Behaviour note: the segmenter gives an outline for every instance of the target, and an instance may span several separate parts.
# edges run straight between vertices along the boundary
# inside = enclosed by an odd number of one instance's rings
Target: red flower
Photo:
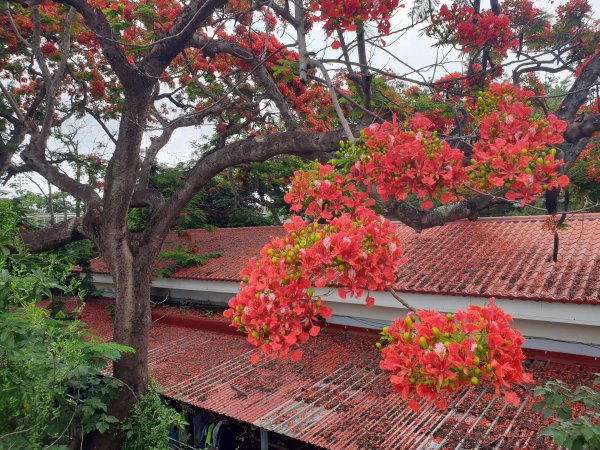
[[[421,311],[402,320],[398,319],[383,334],[382,341],[387,344],[382,351],[381,368],[391,373],[390,380],[403,397],[409,399],[419,397],[433,402],[439,407],[445,407],[447,399],[461,384],[478,384],[482,380],[493,383],[497,393],[504,392],[506,400],[513,403],[519,399],[509,390],[512,385],[531,381],[531,377],[523,371],[524,356],[520,348],[524,340],[518,331],[509,327],[513,319],[495,306],[493,298],[487,307],[472,306],[466,311],[459,311],[455,314],[444,314],[433,311]]]

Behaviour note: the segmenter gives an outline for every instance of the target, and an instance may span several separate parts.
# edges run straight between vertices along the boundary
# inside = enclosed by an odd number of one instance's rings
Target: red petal
[[[261,356],[257,353],[256,353],[252,355],[251,360],[251,361],[253,365],[257,365],[259,361],[260,357]]]
[[[431,200],[427,199],[421,203],[421,207],[426,211],[430,210],[433,206],[433,202]]]
[[[408,404],[411,409],[412,410],[416,413],[418,413],[419,412],[421,407],[419,402],[418,402],[415,400],[409,400]]]
[[[557,181],[560,187],[566,187],[569,183],[570,181],[568,177],[569,176],[563,175],[557,179]]]
[[[513,392],[508,392],[506,393],[505,394],[505,402],[509,404],[515,405],[519,405],[520,403],[520,398]]]
[[[332,309],[326,306],[322,305],[319,310],[319,314],[325,319],[330,318],[333,312],[333,310]]]
[[[298,361],[301,359],[302,355],[302,351],[300,350],[296,350],[292,352],[290,356],[292,360],[297,362]]]

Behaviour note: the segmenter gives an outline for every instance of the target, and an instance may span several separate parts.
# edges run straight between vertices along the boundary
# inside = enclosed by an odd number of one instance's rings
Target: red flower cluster
[[[59,51],[55,44],[52,42],[45,42],[45,43],[41,45],[41,50],[44,55],[48,57],[54,56],[55,54],[59,53]]]
[[[374,205],[374,201],[370,199],[366,193],[358,190],[353,182],[351,174],[344,176],[335,172],[335,167],[331,165],[323,165],[318,163],[310,170],[300,172],[296,171],[292,180],[292,186],[283,199],[290,205],[290,210],[296,213],[303,211],[305,215],[316,219],[330,219],[344,212],[351,212],[358,206],[370,207]]]
[[[242,274],[244,281],[237,296],[230,300],[225,316],[232,319],[232,326],[248,334],[248,341],[268,357],[276,357],[290,354],[293,359],[301,358],[300,345],[320,332],[316,323],[320,318],[329,318],[332,310],[324,305],[322,297],[314,292],[313,287],[321,288],[329,284],[341,285],[338,292],[343,299],[348,295],[361,297],[365,290],[382,290],[395,281],[395,274],[400,265],[404,263],[396,226],[367,208],[357,207],[352,215],[344,213],[320,228],[317,223],[307,223],[296,215],[286,226],[288,233],[284,238],[275,238],[261,250],[260,257],[251,261]],[[373,306],[373,299],[367,295],[367,306]],[[252,357],[255,364],[259,359],[259,353]]]
[[[348,0],[344,1],[330,0],[324,0],[320,1],[312,1],[311,6],[312,12],[319,12],[321,15],[313,17],[315,20],[324,22],[324,28],[329,35],[335,30],[355,31],[358,25],[370,20],[375,22],[380,33],[386,35],[390,33],[390,19],[394,11],[399,7],[403,7],[398,0],[381,0],[377,1],[363,0]]]
[[[512,318],[494,305],[493,297],[486,307],[471,305],[467,311],[458,310],[456,314],[444,314],[433,311],[420,311],[415,315],[411,313],[403,320],[399,319],[382,332],[383,349],[380,367],[391,372],[391,382],[404,398],[411,399],[409,405],[417,412],[421,404],[415,399],[421,398],[432,402],[441,408],[446,408],[448,398],[461,386],[467,384],[477,385],[482,381],[493,383],[497,395],[502,391],[508,403],[518,404],[519,398],[509,389],[509,385],[532,381],[532,377],[523,370],[524,357],[521,347],[524,339],[519,331],[510,327]]]
[[[438,200],[445,204],[457,199],[455,192],[467,179],[462,163],[463,154],[460,150],[450,147],[448,143],[438,138],[436,131],[431,131],[433,125],[430,120],[417,114],[407,129],[396,122],[372,125],[361,132],[361,139],[354,147],[359,156],[352,169],[352,174],[367,186],[367,191],[374,186],[381,197],[386,201],[391,197],[402,201],[412,194],[423,200],[421,205],[427,211],[433,207],[433,200]]]
[[[446,39],[456,42],[463,46],[465,53],[490,45],[498,54],[505,56],[511,47],[519,46],[511,27],[510,18],[505,14],[496,15],[490,10],[484,10],[477,15],[471,6],[460,6],[455,2],[450,7],[443,5],[436,17],[432,19],[432,24],[428,29],[428,35],[442,36]]]
[[[545,190],[566,186],[569,182],[568,176],[560,175],[559,170],[562,163],[555,158],[556,150],[551,145],[561,143],[563,139],[562,133],[566,128],[566,123],[551,115],[546,118],[536,118],[532,116],[533,110],[529,101],[535,93],[517,88],[509,84],[492,84],[489,91],[480,94],[478,98],[479,104],[472,112],[478,119],[481,140],[474,144],[469,176],[475,182],[476,188],[485,190],[500,187],[509,189],[506,195],[509,200],[521,199],[522,205],[531,202]]]
[[[261,351],[251,358],[255,364],[263,353],[269,358],[288,355],[295,359],[302,357],[301,344],[319,333],[319,320],[330,316],[332,312],[313,289],[337,284],[340,297],[361,297],[365,291],[385,290],[395,282],[395,276],[404,259],[395,226],[372,211],[373,202],[365,194],[375,188],[383,198],[406,199],[410,194],[422,199],[423,209],[431,209],[434,200],[444,203],[459,198],[469,180],[463,167],[463,154],[438,138],[432,121],[418,114],[410,123],[400,125],[396,121],[364,129],[358,142],[341,146],[342,161],[352,162],[349,174],[342,175],[331,165],[316,164],[307,172],[295,172],[291,189],[285,198],[294,212],[303,212],[315,222],[307,222],[296,216],[287,226],[288,236],[272,240],[242,273],[244,280],[239,294],[231,300],[225,314],[237,329],[247,334],[249,342]],[[415,398],[425,398],[444,408],[450,394],[464,384],[489,381],[513,404],[519,400],[508,387],[531,379],[523,370],[522,335],[510,327],[511,319],[491,302],[487,307],[472,306],[453,315],[421,311],[384,331],[383,338],[388,345],[382,352],[381,368],[392,372],[391,381],[416,411],[419,405]],[[546,151],[546,145],[560,142],[564,124],[555,118],[535,119],[527,102],[533,94],[510,86],[493,85],[490,91],[482,94],[471,111],[483,141],[475,146],[471,169],[475,183],[484,183],[484,188],[513,183],[512,194],[528,202],[531,192],[525,190],[527,168],[519,164],[533,159],[534,190],[562,185],[552,149]],[[366,305],[371,307],[375,301],[367,294]],[[514,158],[514,148],[519,148],[518,158]],[[509,162],[518,168],[510,171]]]
[[[331,128],[332,124],[333,106],[325,88],[313,82],[303,84],[293,70],[293,62],[298,61],[298,53],[289,49],[276,38],[273,33],[260,33],[252,31],[247,27],[239,25],[234,35],[229,35],[222,31],[219,35],[220,39],[230,41],[250,51],[260,60],[264,57],[263,53],[270,56],[264,63],[264,67],[270,72],[280,91],[289,102],[297,114],[304,120],[306,128],[320,131],[324,131]],[[225,54],[219,54],[212,58],[199,58],[190,53],[198,70],[210,73],[219,72],[224,77],[239,70],[250,70],[253,65],[246,59]],[[181,80],[186,84],[191,83],[191,76],[186,74]],[[242,86],[242,90],[246,88],[254,89],[250,85]],[[181,59],[181,64],[185,65],[185,60]]]
[[[575,164],[575,173],[581,178],[588,182],[595,183],[600,183],[600,143],[591,141],[581,153]]]
[[[512,26],[520,30],[524,30],[528,27],[535,27],[543,24],[546,20],[545,12],[541,9],[534,6],[534,3],[530,0],[504,0],[501,6],[503,12],[509,16]]]

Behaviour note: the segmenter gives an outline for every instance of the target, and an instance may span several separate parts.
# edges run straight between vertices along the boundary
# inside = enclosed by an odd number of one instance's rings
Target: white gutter
[[[512,316],[515,321],[515,325],[528,339],[527,346],[540,349],[600,357],[600,305],[519,300],[496,299],[495,304]],[[341,299],[337,294],[337,289],[318,289],[317,293],[325,296],[327,303],[334,309],[334,315],[329,322],[364,328],[381,328],[396,318],[406,314],[406,309],[387,292],[372,292],[371,296],[375,298],[375,307],[366,309],[364,300],[351,298]],[[196,301],[224,304],[239,291],[240,282],[162,278],[153,280],[152,285],[154,294],[175,299],[180,299],[189,303]],[[487,304],[490,299],[473,297],[408,293],[400,293],[401,297],[413,307],[444,312],[453,312],[459,309],[467,309],[471,304],[482,305]],[[110,275],[94,274],[93,279],[98,288],[112,289],[112,279]]]

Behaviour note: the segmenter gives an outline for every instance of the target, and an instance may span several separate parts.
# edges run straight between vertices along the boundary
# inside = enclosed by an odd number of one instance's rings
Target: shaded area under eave
[[[458,221],[418,233],[402,224],[399,229],[408,261],[398,272],[398,291],[424,294],[469,296],[488,298],[494,296],[499,298],[582,303],[600,305],[600,214],[580,214],[568,217],[568,228],[560,231],[559,257],[557,263],[552,262],[553,234],[543,226],[547,216],[483,218],[476,221]],[[195,246],[200,253],[223,252],[223,256],[212,259],[205,265],[181,268],[171,273],[170,278],[213,281],[241,281],[239,273],[269,240],[270,236],[281,236],[285,234],[284,227],[251,227],[208,230],[189,230],[179,234],[170,232],[163,248],[174,248],[180,245]],[[104,261],[97,259],[91,262],[92,272],[105,274],[109,271]]]
[[[416,415],[391,387],[387,375],[378,369],[378,353],[373,345],[377,337],[336,330],[326,330],[306,345],[304,358],[298,363],[283,360],[263,361],[255,367],[250,362],[251,348],[244,338],[204,330],[164,324],[156,320],[152,326],[149,343],[150,370],[165,395],[192,405],[329,449],[453,449],[457,448],[506,449],[522,448],[535,449],[553,448],[550,440],[536,436],[545,424],[542,419],[532,413],[531,386],[518,389],[523,401],[519,406],[507,406],[494,396],[489,388],[467,388],[457,393],[446,412],[427,405]],[[560,378],[571,384],[590,383],[598,367],[530,360],[528,364],[537,381]],[[95,300],[87,303],[81,319],[105,338],[110,339],[113,330],[107,300]]]

